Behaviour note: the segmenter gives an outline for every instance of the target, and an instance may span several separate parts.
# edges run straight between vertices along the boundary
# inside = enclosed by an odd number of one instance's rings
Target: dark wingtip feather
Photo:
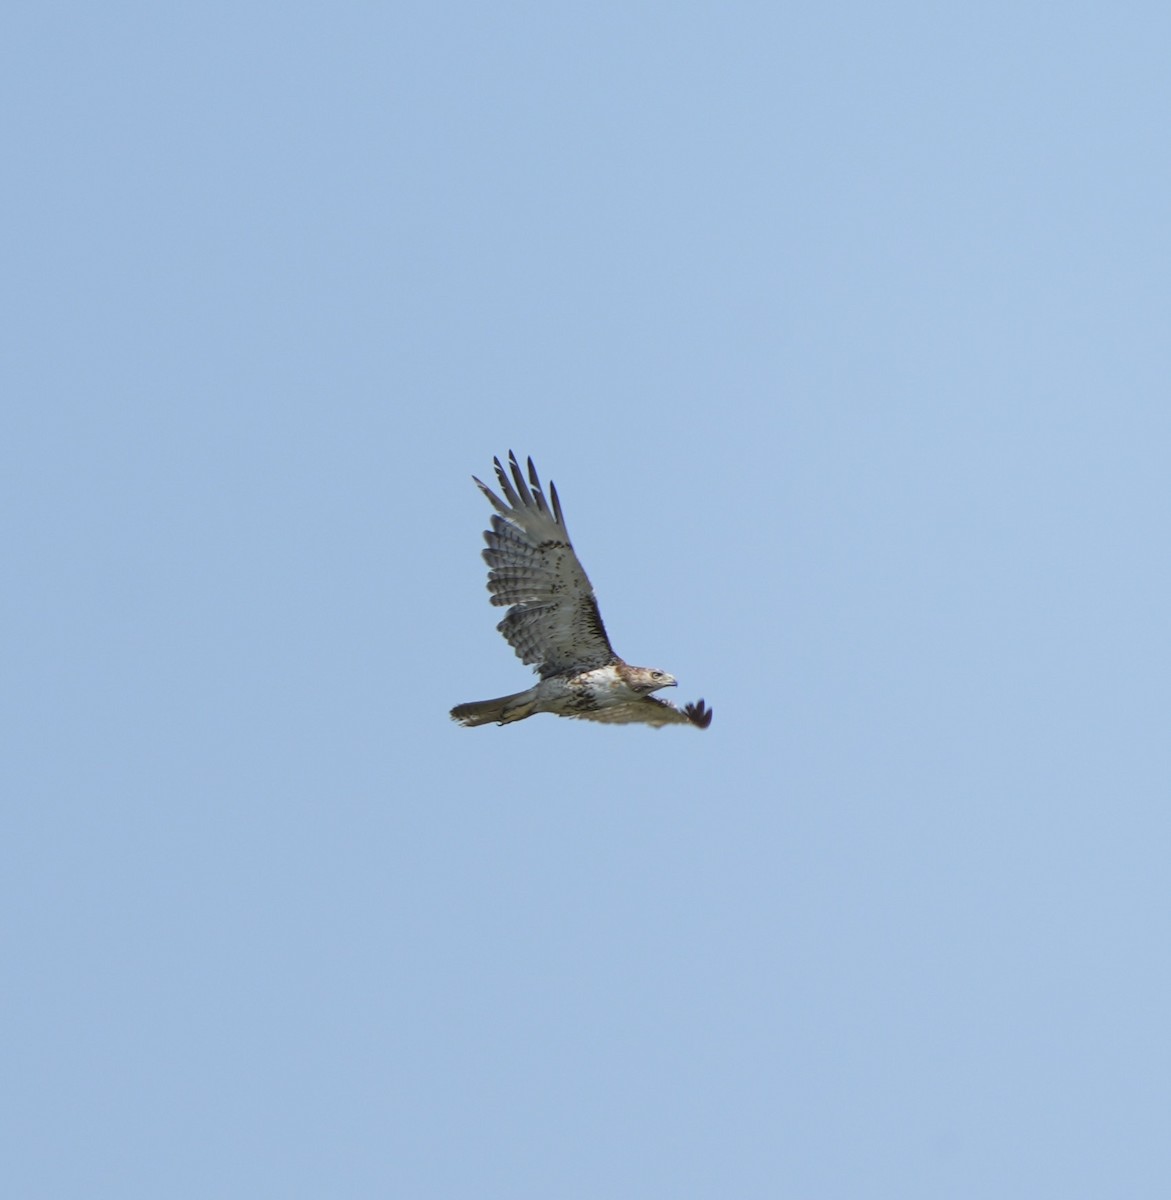
[[[482,482],[478,477],[472,476],[474,482],[498,513],[508,513],[508,508],[493,491]]]
[[[526,507],[533,507],[533,499],[515,454],[510,449],[509,454],[509,463],[517,491]]]
[[[539,510],[544,513],[548,513],[548,507],[532,457],[528,456],[527,463],[529,481],[536,504]]]
[[[493,461],[497,477],[505,497],[508,502],[514,509],[520,507],[520,500],[507,474],[503,465],[498,457],[494,457]],[[509,457],[510,461],[515,467],[515,458],[510,451]]]

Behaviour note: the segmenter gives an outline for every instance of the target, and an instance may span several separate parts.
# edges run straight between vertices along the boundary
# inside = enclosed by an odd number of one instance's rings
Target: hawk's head
[[[667,673],[658,669],[635,667],[627,669],[626,676],[628,685],[635,691],[641,694],[649,694],[661,688],[678,685],[676,679]]]

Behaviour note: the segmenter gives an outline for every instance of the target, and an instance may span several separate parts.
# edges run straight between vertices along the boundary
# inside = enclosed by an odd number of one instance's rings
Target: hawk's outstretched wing
[[[510,480],[498,457],[493,461],[504,501],[476,477],[472,477],[497,511],[484,535],[488,548],[481,553],[489,566],[488,588],[494,605],[511,607],[497,627],[525,664],[533,664],[543,678],[573,669],[584,671],[616,661],[616,656],[608,640],[591,586],[568,538],[555,486],[551,482],[547,501],[530,457],[527,483],[514,454],[509,452]]]
[[[711,725],[713,711],[705,706],[703,699],[680,708],[669,702],[649,695],[624,704],[606,706],[584,711],[566,712],[566,716],[608,723],[643,723],[658,727],[669,724],[691,724],[703,729]]]

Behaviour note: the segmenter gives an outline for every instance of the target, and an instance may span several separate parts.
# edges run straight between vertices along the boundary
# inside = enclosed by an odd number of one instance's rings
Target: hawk
[[[465,726],[512,723],[542,712],[609,723],[688,724],[707,729],[714,715],[702,699],[679,708],[650,694],[678,682],[662,670],[629,665],[614,652],[603,625],[594,593],[569,539],[555,486],[550,482],[547,501],[530,457],[527,482],[513,452],[508,457],[511,479],[498,458],[493,461],[503,500],[477,478],[473,479],[495,510],[482,554],[489,567],[488,587],[493,605],[510,607],[497,627],[524,663],[532,665],[540,678],[534,687],[496,699],[460,704],[451,710],[451,718]]]

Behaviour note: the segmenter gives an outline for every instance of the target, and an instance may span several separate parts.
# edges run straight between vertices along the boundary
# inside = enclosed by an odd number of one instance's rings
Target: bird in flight
[[[702,700],[679,707],[650,693],[676,685],[676,679],[662,670],[629,665],[615,653],[605,631],[591,584],[569,540],[556,488],[550,481],[547,501],[530,457],[527,481],[512,451],[508,459],[511,478],[498,458],[493,461],[503,500],[477,478],[472,478],[496,511],[484,536],[491,604],[509,609],[497,627],[524,663],[531,664],[540,677],[535,686],[512,695],[457,705],[449,715],[464,726],[512,723],[542,712],[609,723],[688,724],[707,729],[714,715]]]

